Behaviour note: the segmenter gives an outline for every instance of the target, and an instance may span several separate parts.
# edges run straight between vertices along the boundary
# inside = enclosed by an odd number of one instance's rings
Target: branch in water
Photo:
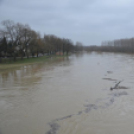
[[[115,84],[115,86],[110,88],[110,90],[117,89],[118,89],[119,84],[123,81],[119,81],[119,82]]]

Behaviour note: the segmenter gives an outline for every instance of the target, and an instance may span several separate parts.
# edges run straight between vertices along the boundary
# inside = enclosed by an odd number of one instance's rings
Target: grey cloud
[[[3,0],[0,0],[0,6],[2,4]]]
[[[134,21],[133,17],[134,12],[133,8],[134,2],[133,0],[115,0],[117,1],[109,0],[72,0],[54,0],[56,1],[50,0],[25,0],[21,1],[15,0],[4,0],[1,5],[0,12],[1,20],[10,19],[16,22],[27,23],[34,29],[42,33],[54,34],[61,37],[70,38],[74,41],[80,41],[87,45],[94,44],[99,45],[104,40],[114,40],[112,39],[131,37],[133,36],[134,26]]]

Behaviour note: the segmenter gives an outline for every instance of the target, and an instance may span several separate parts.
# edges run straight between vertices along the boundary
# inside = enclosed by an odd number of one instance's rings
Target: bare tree
[[[16,47],[18,39],[18,35],[17,35],[15,27],[15,23],[13,21],[9,20],[6,20],[2,22],[2,24],[4,28],[1,32],[2,35],[6,38],[8,42],[10,42],[12,49],[13,50],[9,52],[11,52],[11,55],[13,55],[15,61],[16,57],[16,53],[17,53]]]

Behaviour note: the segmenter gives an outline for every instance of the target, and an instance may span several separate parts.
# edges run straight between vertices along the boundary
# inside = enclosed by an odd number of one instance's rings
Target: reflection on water
[[[96,134],[111,134],[116,133],[120,134],[133,133],[134,113],[134,108],[133,104],[134,98],[134,85],[133,81],[134,75],[134,56],[125,54],[103,53],[79,53],[68,57],[48,60],[48,62],[28,65],[13,69],[7,70],[0,72],[0,132],[3,134],[46,134],[87,134],[91,133]],[[118,82],[120,84],[118,89],[113,89],[111,92],[110,88],[115,86]],[[129,88],[122,88],[127,87]]]
[[[11,86],[16,86],[13,88],[17,88],[17,86],[19,87],[33,84],[37,82],[38,83],[40,81],[42,72],[49,71],[53,70],[56,65],[61,62],[64,61],[65,58],[59,58],[55,60],[53,59],[52,59],[46,63],[42,63],[27,65],[21,67],[17,69],[7,70],[0,73],[0,85],[1,85],[0,89],[4,89],[11,88]],[[67,56],[66,58],[66,62],[68,60]],[[66,65],[69,63],[67,62],[68,63],[64,65]],[[24,89],[24,87],[21,88]]]

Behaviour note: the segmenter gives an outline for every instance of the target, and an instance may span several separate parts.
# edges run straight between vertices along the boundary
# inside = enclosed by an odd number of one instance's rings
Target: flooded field
[[[134,130],[133,123],[134,125],[134,55],[107,53],[84,53],[76,54],[65,58],[53,59],[47,62],[23,66],[18,68],[0,71],[0,134],[127,134],[132,134]]]

